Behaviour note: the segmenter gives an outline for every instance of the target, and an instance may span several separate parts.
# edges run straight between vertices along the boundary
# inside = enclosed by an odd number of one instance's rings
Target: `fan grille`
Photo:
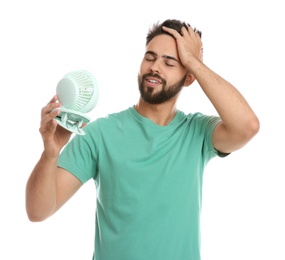
[[[74,104],[69,108],[76,111],[86,112],[89,112],[96,104],[98,96],[98,93],[93,93],[97,91],[97,84],[96,80],[92,74],[87,71],[81,71],[83,70],[79,71],[75,71],[68,73],[65,77],[70,78],[76,83],[77,91],[77,95]]]

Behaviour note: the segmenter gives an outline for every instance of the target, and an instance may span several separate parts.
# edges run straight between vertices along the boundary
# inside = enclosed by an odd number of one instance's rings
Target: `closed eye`
[[[167,55],[163,55],[162,58],[164,59],[165,65],[169,67],[173,67],[177,64],[181,64],[179,60],[172,56]],[[156,61],[156,60],[158,57],[156,53],[151,51],[147,51],[145,54],[144,60],[145,59],[147,61],[152,62]]]
[[[152,54],[148,53],[146,53],[145,56],[145,60],[148,61],[155,61],[156,60],[156,56]]]
[[[155,61],[155,58],[153,58],[145,57],[145,60],[148,61]]]
[[[174,65],[172,64],[170,64],[166,62],[165,64],[170,67],[174,67]]]

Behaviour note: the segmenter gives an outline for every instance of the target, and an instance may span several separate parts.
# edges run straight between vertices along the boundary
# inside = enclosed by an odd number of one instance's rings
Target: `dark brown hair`
[[[173,37],[172,35],[162,29],[163,25],[164,26],[174,29],[181,34],[181,28],[184,27],[187,29],[191,25],[187,23],[176,19],[168,19],[163,22],[162,23],[158,22],[154,24],[153,25],[149,30],[147,34],[146,41],[146,45],[156,36],[163,34],[165,34],[169,35]],[[194,31],[200,36],[201,39],[202,34],[203,33],[195,28],[194,27]]]

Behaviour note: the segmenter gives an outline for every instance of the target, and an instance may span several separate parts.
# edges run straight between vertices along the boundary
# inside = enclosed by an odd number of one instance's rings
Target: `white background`
[[[95,185],[90,181],[58,212],[46,221],[39,223],[29,223],[25,210],[25,187],[28,177],[39,157],[43,147],[39,132],[40,110],[55,93],[56,84],[67,72],[78,69],[87,69],[95,75],[100,87],[100,97],[96,108],[88,115],[93,119],[124,109],[136,103],[138,99],[137,76],[140,62],[143,56],[146,32],[152,23],[169,18],[183,19],[203,31],[204,61],[207,65],[232,83],[242,92],[257,114],[261,123],[260,132],[247,146],[224,159],[213,159],[205,171],[202,218],[202,260],[256,260],[285,260],[285,212],[284,207],[285,191],[284,148],[285,144],[284,131],[284,27],[285,23],[282,0],[269,1],[183,0],[108,1],[74,0],[55,1],[13,0],[0,2],[0,27],[1,31],[0,50],[1,119],[0,138],[1,143],[0,236],[0,259],[27,259],[31,260],[60,259],[91,259],[93,250],[95,203]],[[207,114],[215,114],[214,110],[196,83],[184,90],[177,107],[186,112],[200,111]]]

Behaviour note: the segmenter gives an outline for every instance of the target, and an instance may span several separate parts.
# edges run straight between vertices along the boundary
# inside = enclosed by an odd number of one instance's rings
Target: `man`
[[[70,141],[71,133],[57,125],[53,118],[59,114],[59,103],[56,96],[42,109],[40,131],[44,145],[44,150],[27,183],[26,194],[26,207],[28,216],[31,221],[42,221],[56,212],[85,183],[93,177],[97,191],[95,245],[93,259],[102,260],[185,260],[200,260],[200,218],[203,171],[208,161],[215,156],[223,157],[241,148],[252,139],[259,130],[259,120],[246,101],[236,88],[205,65],[202,58],[203,51],[200,32],[186,23],[175,20],[167,20],[161,24],[154,24],[147,35],[146,51],[140,66],[138,78],[140,97],[136,105],[125,110],[91,122],[84,128],[86,135],[76,136]],[[207,116],[197,112],[187,115],[176,109],[176,103],[182,88],[190,85],[196,80],[215,108],[219,116]]]

